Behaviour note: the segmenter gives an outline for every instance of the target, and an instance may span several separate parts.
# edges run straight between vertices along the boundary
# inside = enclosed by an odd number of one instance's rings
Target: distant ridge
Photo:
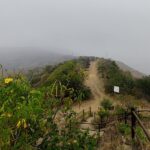
[[[138,78],[143,78],[141,77],[145,76],[145,74],[140,72],[141,71],[138,71],[130,67],[122,62],[118,61],[116,61],[116,62],[120,69],[122,69],[124,71],[129,71],[132,75],[133,77]]]
[[[69,55],[65,54],[61,54],[62,50],[55,49],[41,48],[23,47],[15,47],[11,48],[3,47],[5,48],[0,47],[0,64],[2,64],[5,69],[12,70],[24,69],[26,70],[31,69],[37,67],[41,67],[45,65],[52,65],[68,60],[75,58],[74,56]],[[58,51],[56,52],[54,51]],[[59,54],[58,52],[59,51]]]

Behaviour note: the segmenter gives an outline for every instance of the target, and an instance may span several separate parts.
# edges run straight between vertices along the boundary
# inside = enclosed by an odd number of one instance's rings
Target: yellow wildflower
[[[27,127],[26,121],[24,124],[24,129],[28,128]]]
[[[10,84],[8,83],[13,82],[13,78],[5,78],[4,80],[5,84]]]
[[[17,128],[20,128],[22,126],[25,130],[27,128],[27,124],[25,119],[20,119],[22,120],[19,120],[17,124]]]
[[[22,119],[22,123],[25,130],[27,127],[26,120],[24,119]]]
[[[20,128],[21,124],[21,123],[20,119],[17,124],[17,128]]]

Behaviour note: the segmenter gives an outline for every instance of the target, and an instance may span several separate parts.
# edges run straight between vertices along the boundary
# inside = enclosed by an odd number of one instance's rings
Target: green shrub
[[[100,109],[98,112],[98,114],[100,117],[100,118],[104,119],[108,118],[109,114],[109,111],[104,109]]]
[[[69,95],[73,100],[79,100],[77,99],[81,98],[80,100],[88,99],[90,95],[91,92],[90,91],[84,84],[85,77],[84,72],[84,71],[81,66],[77,62],[73,61],[68,61],[63,64],[58,66],[49,76],[47,80],[43,83],[43,86],[50,86],[56,82],[57,81],[61,82],[62,85],[66,86],[67,89],[73,89],[74,92],[73,93]]]
[[[129,125],[127,124],[121,123],[118,125],[118,129],[121,134],[126,135],[126,136],[131,134],[131,129]]]
[[[92,136],[90,136],[88,131],[83,132],[77,127],[76,122],[76,116],[69,108],[70,100],[65,99],[64,105],[62,107],[60,99],[51,98],[47,92],[48,91],[47,87],[40,89],[33,89],[30,85],[26,79],[21,77],[22,78],[9,78],[4,80],[0,80],[0,148],[5,150],[10,149],[24,149],[35,150],[39,149],[50,150],[61,150],[66,149],[64,150],[89,149],[96,149],[96,143],[97,139]],[[56,121],[57,112],[62,111],[63,117],[64,124],[60,125],[60,121]],[[72,123],[72,129],[69,128],[70,119]]]
[[[108,99],[103,99],[102,103],[101,101],[101,106],[106,110],[111,110],[113,106],[111,101]]]
[[[103,59],[99,62],[98,66],[98,70],[102,77],[103,77],[105,82],[104,81],[105,92],[108,93],[112,94],[114,93],[113,88],[116,85],[120,87],[120,90],[122,94],[131,94],[134,87],[134,81],[130,73],[128,72],[124,72],[121,70],[120,69],[115,62],[115,61]]]
[[[150,89],[150,76],[146,76],[140,79],[137,79],[136,82],[135,91],[135,95],[139,96],[141,98],[142,97],[146,97],[150,102],[150,91],[149,93]]]
[[[136,129],[135,130],[138,137],[141,141],[145,143],[147,140],[147,139],[143,131],[140,127],[136,127]]]
[[[118,115],[124,115],[124,114],[126,111],[123,107],[119,106],[116,106],[115,110],[115,114]]]

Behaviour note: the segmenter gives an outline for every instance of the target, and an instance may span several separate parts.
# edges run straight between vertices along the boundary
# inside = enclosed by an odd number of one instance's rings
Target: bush
[[[131,129],[129,125],[127,124],[121,123],[118,125],[118,129],[121,134],[126,135],[126,136],[131,134]]]
[[[109,111],[104,109],[100,109],[98,112],[98,114],[100,117],[100,118],[104,119],[108,118],[109,114]]]
[[[58,66],[49,76],[47,80],[43,83],[43,86],[50,86],[56,82],[57,81],[61,82],[62,85],[66,86],[67,89],[73,89],[74,92],[73,93],[69,95],[73,100],[79,100],[77,99],[81,98],[80,100],[88,99],[90,95],[91,92],[90,91],[84,84],[84,81],[85,77],[84,72],[81,66],[77,62],[73,61],[68,61],[63,64]]]
[[[113,88],[116,85],[120,87],[120,91],[124,94],[131,94],[132,92],[132,90],[134,86],[134,81],[130,73],[128,72],[124,72],[121,70],[120,69],[115,62],[116,61],[106,60],[104,59],[100,61],[98,65],[98,70],[101,75],[104,79],[105,83],[104,81],[105,92],[107,93],[111,93],[110,94],[114,93]]]
[[[148,99],[150,99],[150,91],[149,93],[150,89],[150,76],[146,76],[146,77],[141,78],[143,79],[137,79],[136,82],[135,86],[136,84],[135,89],[135,95],[139,97],[139,98],[144,97]]]
[[[140,127],[138,127],[134,130],[136,130],[136,133],[139,139],[144,143],[148,140],[147,139],[143,131]]]
[[[101,106],[106,110],[111,110],[113,106],[111,101],[108,99],[103,99],[102,103],[101,101]]]
[[[33,89],[27,81],[26,79],[21,77],[22,78],[8,78],[4,80],[0,80],[0,140],[0,149],[24,149],[35,150],[39,149],[50,150],[55,150],[53,149],[59,150],[63,149],[68,150],[73,149],[71,150],[82,149],[96,149],[96,139],[92,136],[90,136],[88,131],[83,132],[77,127],[76,122],[76,116],[68,107],[69,100],[62,106],[59,99],[52,99],[47,93],[47,88],[37,89]],[[61,111],[63,115],[61,118],[64,124],[61,124],[61,121],[56,121],[55,117],[58,111]],[[69,124],[70,120],[72,123],[72,129],[69,128]]]
[[[123,114],[127,111],[122,107],[120,106],[116,106],[115,114],[118,115],[125,115]]]

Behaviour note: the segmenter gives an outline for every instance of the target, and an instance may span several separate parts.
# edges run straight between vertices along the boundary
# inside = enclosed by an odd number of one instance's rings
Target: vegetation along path
[[[80,106],[79,104],[74,106],[73,105],[73,110],[77,112],[81,112],[84,108],[85,111],[88,111],[90,106],[92,109],[92,111],[97,111],[97,110],[100,105],[100,101],[103,100],[104,96],[105,96],[104,93],[103,80],[99,77],[97,69],[97,61],[93,61],[93,63],[92,61],[88,70],[88,75],[85,83],[91,90],[92,94],[92,98],[90,100],[82,102],[81,102]]]

